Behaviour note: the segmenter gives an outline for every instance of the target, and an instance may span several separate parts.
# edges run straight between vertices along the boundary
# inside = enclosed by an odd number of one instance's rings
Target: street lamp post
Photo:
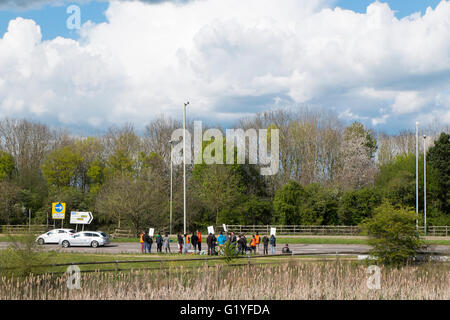
[[[185,103],[184,102],[183,122],[183,169],[184,189],[184,234],[186,234],[186,108],[189,103],[189,102]]]
[[[418,212],[419,200],[418,181],[418,165],[419,147],[418,128],[419,122],[416,122],[416,229],[417,233],[419,232],[418,225]]]
[[[170,147],[170,224],[169,231],[171,235],[172,233],[172,212],[173,194],[173,168],[172,153],[172,149],[174,141],[170,140],[172,141],[169,141]]]
[[[427,228],[426,213],[427,208],[426,205],[426,135],[423,136],[424,140],[424,144],[423,148],[424,148],[423,152],[424,158],[424,234],[426,237],[427,232]]]

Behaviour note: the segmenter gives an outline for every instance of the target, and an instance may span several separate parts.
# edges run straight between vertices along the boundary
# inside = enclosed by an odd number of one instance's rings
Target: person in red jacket
[[[201,244],[202,242],[201,233],[198,229],[197,232],[198,241],[197,241],[199,253],[201,250]]]

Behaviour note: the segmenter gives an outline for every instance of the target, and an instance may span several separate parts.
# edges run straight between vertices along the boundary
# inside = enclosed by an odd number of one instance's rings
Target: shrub
[[[54,254],[54,252],[44,252],[37,244],[35,240],[36,239],[36,235],[30,232],[21,236],[16,236],[8,235],[9,239],[10,245],[6,250],[0,250],[0,275],[9,275],[26,276],[30,274],[43,271],[41,265],[48,264],[50,263],[50,259]]]
[[[416,216],[413,211],[403,208],[396,209],[389,203],[386,202],[376,208],[374,217],[366,222],[364,226],[370,238],[368,243],[374,248],[370,250],[370,254],[376,258],[379,263],[386,265],[400,266],[412,262],[419,249],[424,247],[423,243],[417,233],[415,224]]]

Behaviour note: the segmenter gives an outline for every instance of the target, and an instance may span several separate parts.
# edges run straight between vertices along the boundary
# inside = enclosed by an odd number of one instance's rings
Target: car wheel
[[[43,245],[45,243],[43,238],[39,238],[38,240],[38,244],[41,245]]]
[[[69,247],[70,245],[69,241],[65,240],[62,242],[62,246],[65,248]]]
[[[93,248],[97,248],[99,244],[97,241],[92,241],[91,245]]]

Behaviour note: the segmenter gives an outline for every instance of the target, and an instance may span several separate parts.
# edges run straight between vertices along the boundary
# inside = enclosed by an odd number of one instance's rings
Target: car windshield
[[[72,229],[72,230],[67,231],[70,233],[75,233],[76,231]]]
[[[101,235],[106,238],[107,237],[108,237],[106,233],[102,232],[100,232]]]

